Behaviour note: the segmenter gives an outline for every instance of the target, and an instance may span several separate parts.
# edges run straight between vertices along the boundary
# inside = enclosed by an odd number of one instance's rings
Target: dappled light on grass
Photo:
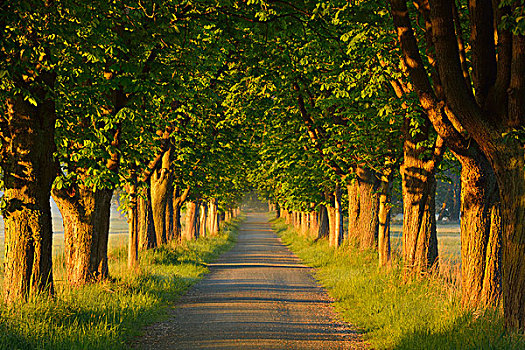
[[[505,334],[501,313],[497,310],[476,311],[470,310],[462,310],[460,306],[460,287],[453,283],[448,283],[442,270],[441,276],[404,281],[400,262],[394,258],[393,268],[388,271],[378,269],[377,253],[372,251],[357,252],[353,247],[345,246],[337,250],[330,248],[327,240],[315,240],[298,235],[279,219],[273,223],[282,239],[307,265],[317,268],[316,276],[336,302],[336,308],[345,321],[352,323],[362,330],[364,338],[374,349],[480,349],[484,348],[505,349],[525,349],[525,339],[521,336]]]
[[[128,347],[124,342],[139,334],[142,327],[159,319],[164,314],[167,303],[177,300],[185,291],[208,271],[206,265],[232,246],[234,241],[236,225],[226,224],[225,231],[217,237],[200,239],[183,245],[171,244],[152,250],[142,252],[138,269],[130,272],[126,266],[126,248],[122,247],[112,250],[109,256],[110,270],[113,280],[76,288],[69,287],[65,282],[64,260],[62,256],[55,260],[55,269],[57,297],[53,299],[42,296],[8,310],[3,304],[0,308],[0,349],[24,349],[28,348],[49,349],[123,349]]]

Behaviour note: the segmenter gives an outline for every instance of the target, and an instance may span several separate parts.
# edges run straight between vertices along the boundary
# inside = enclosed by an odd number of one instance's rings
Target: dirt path
[[[249,213],[239,232],[238,242],[235,247],[210,266],[211,273],[190,290],[174,307],[166,321],[148,328],[145,336],[135,344],[138,348],[149,349],[365,349],[358,336],[349,326],[335,320],[329,297],[317,284],[311,275],[310,269],[301,264],[300,260],[283,245],[273,232],[264,214]]]

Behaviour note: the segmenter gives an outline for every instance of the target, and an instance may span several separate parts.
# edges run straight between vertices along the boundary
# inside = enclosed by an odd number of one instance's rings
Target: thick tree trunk
[[[198,201],[189,201],[186,205],[186,225],[185,229],[183,233],[183,240],[188,241],[197,239],[198,235],[199,209],[199,205]]]
[[[279,203],[277,203],[279,202],[275,203],[275,216],[278,220],[281,216],[281,209]]]
[[[356,171],[358,184],[359,196],[359,212],[357,230],[359,237],[359,245],[361,249],[369,249],[377,247],[378,223],[378,218],[379,202],[377,193],[379,182],[375,173],[368,168],[358,167]]]
[[[161,169],[156,170],[152,173],[150,178],[151,188],[151,204],[153,216],[153,222],[155,227],[156,241],[158,245],[165,244],[167,243],[166,218],[166,211],[168,199],[171,195],[172,191],[171,187],[172,185],[172,175],[170,171],[169,172],[171,151],[167,150],[162,157],[162,165]]]
[[[307,236],[310,228],[309,212],[302,212],[301,215],[301,233],[303,236]]]
[[[506,323],[510,328],[525,330],[525,279],[525,227],[525,180],[523,156],[522,150],[519,151],[518,158],[513,158],[516,162],[513,168],[507,168],[508,172],[498,171],[498,184],[500,188],[502,218],[503,226],[503,245],[502,292],[504,304],[504,311]],[[512,158],[510,157],[508,164],[512,166]]]
[[[309,220],[310,224],[309,231],[309,236],[312,236],[316,238],[318,237],[319,229],[319,216],[318,211],[313,210],[309,214]]]
[[[462,305],[476,307],[491,305],[497,305],[501,292],[501,277],[500,273],[501,259],[501,225],[498,188],[495,176],[486,158],[478,151],[477,158],[457,156],[462,165],[461,175],[462,195],[461,223],[462,289]]]
[[[111,202],[113,195],[113,190],[104,189],[99,191],[97,197],[97,204],[95,214],[95,229],[96,235],[94,241],[96,247],[96,255],[92,257],[92,263],[96,268],[95,276],[100,280],[105,279],[109,277],[108,262],[108,256],[107,256],[109,237],[110,213]]]
[[[401,168],[403,200],[403,255],[405,274],[417,273],[415,274],[427,273],[431,268],[436,266],[438,256],[435,211],[435,194],[436,184],[434,170],[434,164],[430,164],[420,159],[418,154],[413,153],[413,146],[410,141],[405,141],[404,162]]]
[[[209,203],[209,210],[208,229],[210,236],[216,236],[219,232],[219,218],[220,220],[218,209],[218,200],[216,199],[211,199]]]
[[[351,183],[347,184],[348,200],[348,233],[347,235],[349,242],[359,242],[359,231],[358,226],[359,212],[359,185],[357,179],[353,179]]]
[[[108,278],[107,249],[109,230],[109,216],[113,190],[98,190],[94,191],[90,188],[86,188],[83,184],[77,184],[67,189],[53,190],[53,197],[63,217],[65,244],[66,270],[68,282],[73,285],[79,285]]]
[[[139,207],[138,211],[139,219],[138,225],[139,233],[139,249],[148,249],[155,248],[157,245],[156,241],[155,230],[153,222],[153,215],[151,207],[150,193],[150,189],[145,189],[139,199],[138,203]]]
[[[324,205],[320,205],[319,208],[318,220],[319,222],[318,227],[318,231],[316,234],[316,239],[318,239],[329,236],[330,229],[329,224],[329,217],[328,208]]]
[[[4,299],[9,304],[38,292],[53,293],[52,256],[52,231],[50,203],[50,189],[56,175],[56,167],[53,160],[55,123],[56,118],[54,103],[42,97],[38,107],[31,107],[21,96],[7,101],[6,120],[0,115],[0,138],[2,139],[0,153],[0,165],[2,169],[5,183],[5,194],[6,206],[4,211],[5,237],[5,252]]]
[[[392,188],[392,177],[393,171],[387,168],[381,177],[380,190],[379,194],[378,227],[378,242],[379,264],[381,266],[391,266],[391,257],[390,234],[390,216]]]

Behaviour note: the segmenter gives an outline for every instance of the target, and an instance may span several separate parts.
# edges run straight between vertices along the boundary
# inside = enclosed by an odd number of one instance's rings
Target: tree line
[[[214,215],[217,200],[232,208],[246,180],[271,199],[281,215],[339,247],[344,240],[354,241],[361,249],[377,249],[381,266],[391,265],[389,224],[393,183],[401,180],[403,209],[403,263],[406,277],[427,275],[439,266],[436,230],[436,174],[454,160],[461,164],[461,207],[462,303],[468,307],[496,306],[502,300],[507,326],[523,329],[525,322],[525,267],[520,263],[525,253],[524,209],[525,183],[522,127],[524,111],[524,7],[523,0],[479,1],[314,1],[171,1],[78,3],[67,1],[28,1],[2,5],[1,71],[2,83],[1,156],[7,255],[7,301],[49,284],[51,274],[49,194],[53,194],[64,216],[67,256],[72,262],[71,275],[105,276],[104,250],[108,247],[104,232],[108,219],[108,201],[115,187],[125,189],[130,221],[131,262],[137,247],[150,239],[160,244],[180,235],[178,209],[187,198],[212,200],[208,210]],[[348,208],[348,234],[343,233],[343,206]]]
[[[153,248],[171,241],[183,241],[218,233],[221,220],[229,220],[238,214],[237,205],[245,185],[243,159],[250,156],[243,125],[228,118],[220,104],[236,71],[225,71],[232,59],[227,53],[228,40],[217,43],[219,32],[203,14],[205,7],[165,2],[151,3],[146,9],[141,2],[95,2],[80,4],[73,1],[24,1],[17,3],[2,3],[0,64],[2,111],[0,118],[2,213],[5,224],[5,253],[4,301],[13,304],[35,293],[54,293],[52,266],[52,236],[50,196],[55,200],[63,218],[65,245],[65,267],[68,284],[75,286],[109,278],[107,254],[111,199],[116,189],[123,193],[121,203],[128,213],[129,231],[128,266],[135,269],[140,250]],[[186,228],[182,233],[181,208],[186,205]]]

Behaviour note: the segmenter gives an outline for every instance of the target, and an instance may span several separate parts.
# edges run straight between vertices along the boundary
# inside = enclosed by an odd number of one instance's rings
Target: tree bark
[[[171,149],[168,149],[162,157],[162,161],[161,168],[153,171],[150,178],[151,190],[151,204],[153,216],[153,222],[155,227],[156,241],[158,245],[165,244],[167,243],[166,220],[166,211],[168,199],[171,193],[172,179],[173,177],[169,169],[170,165]]]
[[[138,202],[139,208],[138,212],[139,218],[138,226],[139,232],[139,249],[151,249],[157,246],[154,226],[152,217],[153,215],[151,207],[150,190],[149,188],[143,190],[140,197]]]
[[[377,193],[379,182],[375,173],[368,168],[359,166],[356,171],[359,195],[359,213],[357,225],[357,230],[359,238],[359,243],[360,249],[369,249],[376,248],[377,244],[378,226],[378,217],[379,203]]]
[[[66,270],[68,282],[73,285],[79,285],[104,279],[109,277],[107,259],[107,247],[109,231],[109,220],[111,201],[113,191],[108,189],[96,190],[87,187],[79,182],[66,189],[53,189],[53,197],[63,217],[65,244]]]
[[[129,269],[133,269],[138,266],[138,262],[139,226],[138,222],[139,218],[136,183],[136,176],[134,176],[131,183],[128,188],[128,191],[130,199],[128,210],[128,259],[127,264]]]
[[[40,292],[53,293],[52,256],[52,231],[50,201],[50,189],[56,175],[56,165],[53,159],[55,148],[54,140],[56,116],[54,102],[46,97],[46,92],[38,90],[36,95],[41,99],[37,108],[24,101],[22,95],[8,100],[6,118],[0,117],[0,138],[2,139],[0,151],[0,165],[3,170],[6,206],[3,213],[5,226],[5,255],[4,298],[7,304],[11,304],[32,294]],[[48,86],[53,87],[54,77]]]
[[[501,221],[499,197],[496,178],[485,156],[478,151],[478,157],[458,157],[462,165],[461,175],[462,195],[461,219],[462,293],[462,302],[464,306],[476,307],[492,305],[497,305],[501,292],[501,278],[500,274],[501,258]]]
[[[301,233],[303,236],[307,236],[310,228],[309,213],[307,212],[301,212]]]
[[[219,221],[218,204],[218,200],[215,198],[210,200],[209,205],[209,212],[208,229],[210,236],[214,236],[218,235],[219,231]]]
[[[172,239],[177,241],[181,243],[182,237],[181,210],[182,206],[186,200],[190,192],[190,187],[188,187],[183,191],[181,192],[179,187],[175,186],[172,191],[173,216]]]
[[[208,205],[206,201],[201,201],[200,206],[200,216],[199,233],[199,237],[207,237],[208,235],[207,229],[208,213]]]
[[[166,213],[165,211],[166,219],[166,237],[168,242],[170,242],[177,238],[177,231],[175,225],[176,225],[175,220],[175,208],[174,203],[175,199],[174,186],[170,185],[168,190],[166,204]]]
[[[316,234],[316,239],[318,239],[329,236],[330,229],[329,224],[329,217],[328,208],[324,205],[320,205],[319,208],[319,218],[318,231]]]
[[[275,205],[275,216],[278,220],[281,216],[281,210],[280,206],[278,202],[276,202]]]
[[[435,209],[435,191],[436,187],[435,172],[435,162],[422,160],[419,156],[419,151],[415,148],[415,144],[406,139],[404,147],[404,161],[401,167],[403,200],[403,255],[405,274],[424,274],[437,265],[438,252],[437,243]]]
[[[198,238],[198,232],[199,204],[197,200],[193,200],[186,203],[186,225],[185,229],[183,233],[183,241],[189,241],[194,240]]]
[[[309,231],[309,236],[312,236],[316,238],[318,237],[319,227],[319,215],[317,210],[316,212],[314,207],[314,211],[309,212],[309,220],[310,224]]]
[[[338,247],[342,244],[343,240],[343,224],[342,201],[342,193],[341,189],[338,184],[334,193],[334,205],[335,217],[334,215],[335,223],[335,234],[333,238],[332,246]]]
[[[359,243],[359,235],[358,222],[360,210],[359,209],[359,185],[357,179],[353,179],[351,183],[347,184],[348,200],[348,238],[349,242]]]

